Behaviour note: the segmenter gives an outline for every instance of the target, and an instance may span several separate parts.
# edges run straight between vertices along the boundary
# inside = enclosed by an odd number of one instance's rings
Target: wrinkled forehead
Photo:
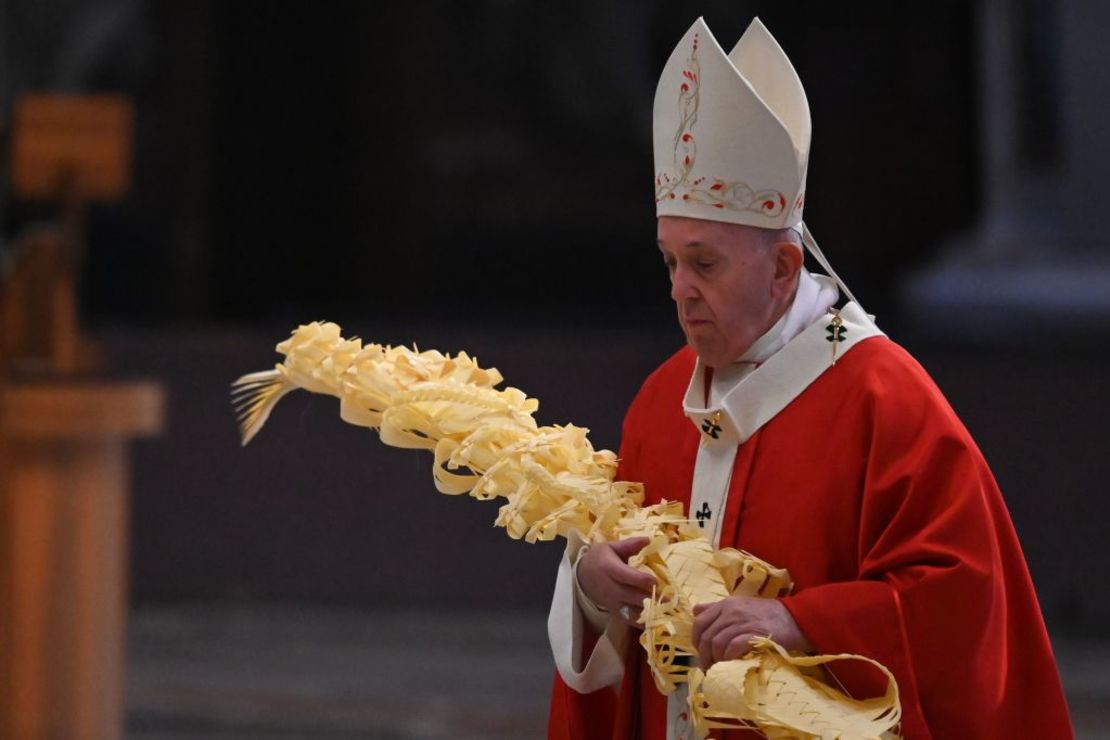
[[[775,242],[780,230],[690,217],[668,216],[660,216],[657,220],[657,241],[660,248],[671,249],[705,247],[715,247],[762,248]]]

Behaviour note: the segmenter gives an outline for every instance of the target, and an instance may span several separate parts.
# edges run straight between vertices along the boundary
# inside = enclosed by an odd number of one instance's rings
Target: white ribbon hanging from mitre
[[[657,215],[683,216],[769,228],[797,227],[802,219],[811,127],[808,103],[798,76],[783,50],[758,19],[754,19],[729,55],[725,53],[700,17],[674,49],[660,77],[654,103],[654,143]]]

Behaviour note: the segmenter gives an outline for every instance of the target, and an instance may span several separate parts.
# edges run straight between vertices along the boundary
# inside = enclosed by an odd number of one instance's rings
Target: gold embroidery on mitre
[[[696,33],[679,88],[678,107],[680,112],[678,125],[674,138],[673,171],[657,173],[655,180],[656,202],[679,198],[686,202],[727,210],[756,213],[770,217],[778,217],[786,210],[787,200],[783,193],[772,189],[756,190],[744,182],[724,180],[712,177],[700,177],[690,180],[696,157],[696,140],[693,133],[700,100],[700,65],[697,58],[699,39]],[[793,209],[801,207],[800,194]]]

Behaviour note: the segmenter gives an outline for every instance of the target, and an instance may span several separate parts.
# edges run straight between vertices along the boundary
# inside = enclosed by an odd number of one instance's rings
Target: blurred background
[[[0,636],[9,656],[0,709],[12,738],[63,737],[69,725],[94,738],[541,738],[551,673],[544,621],[560,547],[513,542],[492,527],[497,505],[436,495],[429,456],[382,447],[373,435],[340,422],[335,401],[303,394],[284,401],[258,440],[241,449],[226,391],[237,375],[274,365],[273,346],[298,324],[326,318],[365,340],[469,352],[541,401],[539,421],[590,426],[595,446],[617,448],[621,415],[646,375],[681,344],[654,238],[650,112],[657,76],[672,46],[701,14],[727,50],[757,13],[785,47],[807,89],[814,123],[806,218],[840,274],[884,329],[924,363],[978,441],[1002,486],[1041,598],[1080,738],[1110,734],[1110,590],[1100,566],[1110,559],[1107,512],[1110,314],[1110,244],[1101,219],[1110,210],[1107,82],[1110,6],[1097,0],[940,0],[929,3],[804,3],[613,0],[543,2],[414,0],[404,4],[109,0],[1,0],[0,311],[6,333],[2,362],[3,588],[11,594]],[[54,169],[59,133],[126,145],[85,168],[103,188],[84,187],[77,171]],[[101,96],[88,108],[70,108],[40,94]]]

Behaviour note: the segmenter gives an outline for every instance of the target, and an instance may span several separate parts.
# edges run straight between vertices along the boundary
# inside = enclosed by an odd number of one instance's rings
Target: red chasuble
[[[977,446],[927,374],[904,350],[883,336],[861,341],[737,449],[720,544],[740,548],[790,572],[796,589],[784,602],[819,654],[854,653],[874,658],[892,670],[898,681],[903,711],[902,734],[907,739],[1070,738],[1073,733],[1052,652],[1026,565],[1002,496]],[[696,361],[687,347],[649,376],[624,420],[619,479],[645,482],[647,505],[665,498],[688,504],[700,434],[683,414],[683,399]],[[555,676],[548,738],[583,740],[617,738],[665,740],[666,700],[656,690],[637,641],[632,640],[622,687],[580,696]],[[881,676],[850,667],[836,669],[837,677],[855,697],[881,694]],[[756,737],[753,732],[713,733],[724,738]]]

